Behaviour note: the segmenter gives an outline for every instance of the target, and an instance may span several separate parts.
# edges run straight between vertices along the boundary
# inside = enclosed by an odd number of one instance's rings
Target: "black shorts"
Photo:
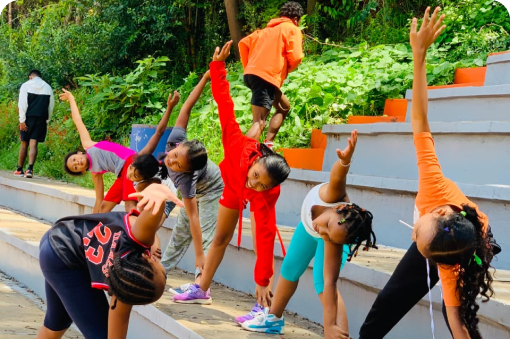
[[[259,77],[255,75],[249,74],[244,74],[244,81],[247,87],[251,89],[252,95],[251,104],[255,106],[265,107],[266,109],[271,110],[275,99],[276,91],[280,90],[272,84]]]
[[[44,142],[47,132],[47,126],[46,119],[38,117],[27,117],[25,123],[28,128],[28,131],[20,131],[20,140],[28,142],[30,140],[36,140],[39,142]]]

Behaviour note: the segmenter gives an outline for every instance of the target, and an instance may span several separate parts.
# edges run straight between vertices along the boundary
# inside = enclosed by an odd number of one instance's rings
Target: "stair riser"
[[[506,84],[510,84],[510,53],[506,53],[504,54],[494,55],[489,57],[487,60],[487,71],[485,81],[485,86],[502,85]]]

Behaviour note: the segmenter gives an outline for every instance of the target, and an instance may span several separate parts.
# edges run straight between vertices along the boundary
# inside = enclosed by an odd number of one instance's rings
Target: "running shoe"
[[[192,284],[187,291],[181,294],[177,294],[173,296],[173,301],[177,303],[194,304],[201,304],[208,305],[212,303],[212,299],[210,296],[210,289],[204,291],[196,284]]]
[[[14,176],[23,177],[24,175],[23,169],[17,169],[13,174]]]
[[[236,317],[234,321],[238,324],[240,325],[246,321],[253,320],[256,314],[264,311],[264,308],[260,305],[257,302],[255,305],[249,313],[245,315]]]
[[[263,312],[257,313],[253,319],[245,322],[241,324],[242,328],[249,331],[262,333],[273,334],[284,334],[284,317],[279,318],[274,315],[268,313],[269,309],[265,308]]]
[[[171,287],[170,289],[169,287],[169,292],[175,295],[184,293],[184,292],[188,291],[192,283],[187,283],[180,286],[175,288],[175,289]]]
[[[33,170],[29,169],[27,169],[25,173],[25,177],[28,178],[32,178],[33,176]]]

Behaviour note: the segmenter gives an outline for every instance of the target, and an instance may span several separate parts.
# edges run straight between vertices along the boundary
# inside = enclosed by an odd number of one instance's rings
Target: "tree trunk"
[[[242,28],[241,24],[238,19],[239,11],[239,7],[238,0],[224,0],[230,34],[233,41],[234,48],[233,50],[236,60],[239,60],[238,44],[242,37]]]
[[[308,17],[312,17],[315,12],[315,8],[316,6],[317,0],[308,0],[307,3],[307,15]],[[311,33],[312,29],[311,27],[308,27],[307,31],[309,32],[307,33]],[[312,23],[312,21],[307,21],[308,23]]]
[[[8,7],[8,23],[10,28],[12,28],[12,2],[9,2]]]

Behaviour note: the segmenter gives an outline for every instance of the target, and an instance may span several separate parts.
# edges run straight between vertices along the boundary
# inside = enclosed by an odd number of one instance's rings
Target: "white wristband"
[[[340,160],[340,164],[344,167],[349,167],[351,165],[352,161],[352,158],[351,161],[349,164],[345,165],[343,163],[341,159],[338,160]]]

